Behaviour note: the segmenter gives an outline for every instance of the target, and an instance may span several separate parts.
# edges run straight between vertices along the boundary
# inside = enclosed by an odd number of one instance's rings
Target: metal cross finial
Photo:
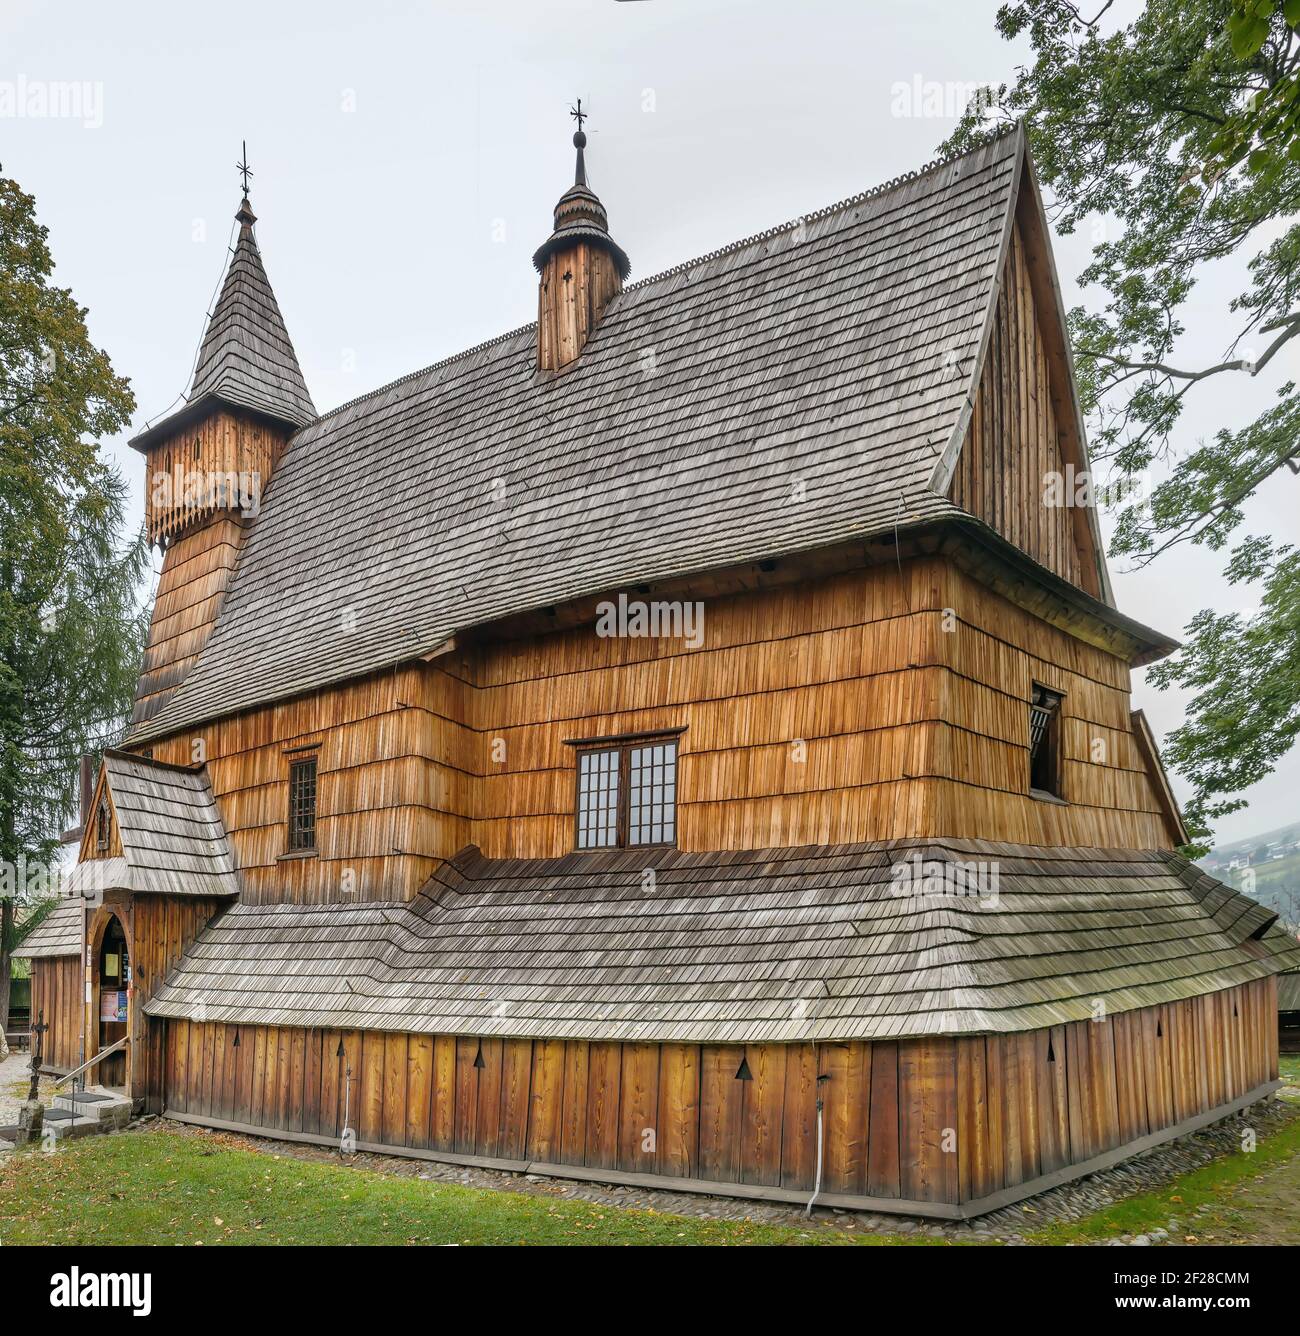
[[[578,130],[582,131],[583,121],[589,117],[589,113],[582,111],[582,99],[578,97],[576,108],[570,107],[570,115],[578,122]]]
[[[249,168],[247,162],[246,141],[241,141],[241,144],[243,152],[241,161],[236,164],[237,170],[241,173],[243,189],[243,194],[247,197],[249,188],[249,178],[254,174]]]

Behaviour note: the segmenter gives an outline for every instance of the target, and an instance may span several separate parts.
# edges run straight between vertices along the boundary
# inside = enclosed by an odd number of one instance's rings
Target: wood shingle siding
[[[352,684],[254,710],[154,743],[158,759],[184,763],[200,739],[248,900],[392,900],[412,896],[438,863],[472,842],[494,857],[556,857],[574,846],[574,739],[680,728],[677,843],[688,850],[846,842],[920,835],[978,836],[1002,822],[1024,843],[1160,848],[1173,842],[1164,805],[1132,736],[1127,665],[986,590],[938,556],[884,564],[802,584],[714,597],[704,604],[704,643],[696,650],[674,639],[595,637],[589,627],[478,644]],[[1033,679],[1066,689],[1062,763],[1068,807],[1035,801],[1027,793],[1027,701]],[[288,749],[318,741],[318,857],[287,863]]]
[[[14,951],[15,957],[32,959],[81,954],[84,922],[84,904],[80,897],[64,899]]]
[[[130,443],[144,452],[175,431],[182,422],[194,421],[197,409],[231,407],[253,411],[270,421],[297,427],[312,421],[317,415],[256,244],[252,225],[255,221],[246,201],[236,216],[241,225],[217,302],[206,328],[184,407],[138,434]]]

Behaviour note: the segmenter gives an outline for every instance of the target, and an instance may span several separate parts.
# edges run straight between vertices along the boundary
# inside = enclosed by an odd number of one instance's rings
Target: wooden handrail
[[[124,1036],[54,1082],[50,1089],[54,1090],[111,1054],[127,1045],[130,1041],[129,1036]]]

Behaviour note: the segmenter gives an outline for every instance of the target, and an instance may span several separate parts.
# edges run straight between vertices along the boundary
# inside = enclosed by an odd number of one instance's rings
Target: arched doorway
[[[122,918],[110,911],[104,914],[99,931],[92,936],[94,946],[91,962],[93,987],[92,994],[93,1013],[91,1019],[96,1040],[93,1052],[101,1052],[128,1035],[131,1015],[132,975],[129,940]],[[130,1045],[104,1059],[87,1075],[90,1083],[112,1088],[127,1088],[130,1070]]]

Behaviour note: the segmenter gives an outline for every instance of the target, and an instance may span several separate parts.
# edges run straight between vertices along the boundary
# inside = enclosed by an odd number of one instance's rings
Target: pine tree
[[[0,174],[0,1019],[7,1018],[17,910],[52,880],[60,831],[74,813],[78,757],[114,741],[129,711],[147,622],[137,594],[148,556],[143,534],[124,541],[125,484],[95,442],[127,426],[135,403],[127,380],[116,375],[106,354],[91,343],[82,309],[67,290],[51,285],[53,261],[31,197]]]

